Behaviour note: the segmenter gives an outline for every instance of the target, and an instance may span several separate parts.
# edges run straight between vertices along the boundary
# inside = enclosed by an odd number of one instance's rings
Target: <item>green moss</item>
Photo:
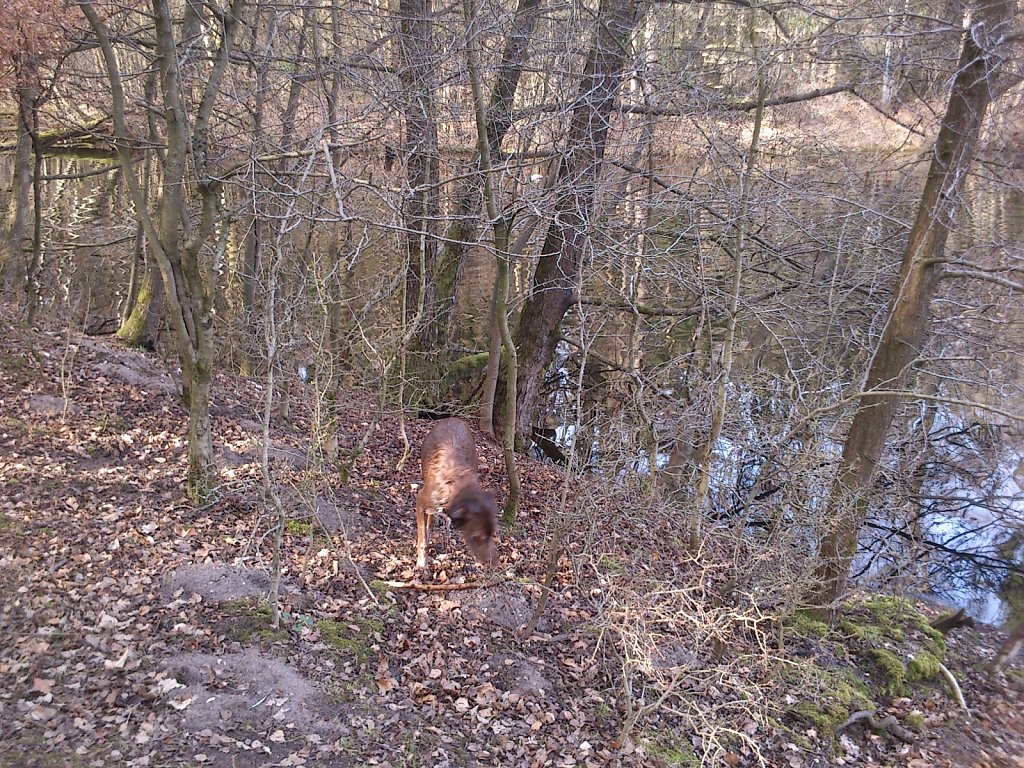
[[[700,768],[701,760],[696,754],[689,743],[679,741],[675,734],[665,731],[643,742],[644,750],[646,754],[668,766],[674,766],[678,768]]]
[[[608,553],[600,555],[599,564],[599,568],[605,572],[615,574],[622,574],[626,572],[625,566],[618,556]]]
[[[909,660],[907,667],[907,678],[908,682],[913,682],[930,680],[938,678],[942,674],[940,669],[941,661],[934,655],[926,651],[922,651]]]
[[[815,702],[804,700],[790,706],[787,710],[789,714],[802,722],[815,728],[820,734],[829,735],[845,720],[846,715],[840,711],[840,708],[826,702]]]
[[[287,639],[289,635],[288,630],[283,627],[274,628],[270,626],[272,615],[270,604],[253,599],[241,599],[224,603],[221,608],[230,616],[220,626],[220,630],[230,639],[241,644],[248,644],[258,639],[270,643]]]
[[[787,632],[798,637],[810,637],[823,638],[829,633],[829,625],[817,611],[798,611],[786,621],[785,628]]]
[[[839,629],[849,638],[870,643],[880,643],[884,641],[887,635],[887,630],[875,624],[863,622],[850,618],[839,621]]]
[[[383,634],[384,625],[381,621],[374,619],[355,618],[344,622],[327,619],[319,620],[316,625],[320,632],[325,643],[342,654],[351,658],[361,665],[369,660],[372,643]]]
[[[886,649],[877,648],[868,650],[867,654],[874,662],[884,681],[884,691],[889,695],[901,695],[906,692],[907,674],[907,668],[896,654]]]
[[[310,532],[312,525],[308,520],[298,520],[290,519],[285,521],[285,531],[290,534],[295,535],[306,535]]]
[[[863,709],[876,709],[877,705],[872,699],[871,692],[867,685],[856,675],[855,670],[847,668],[824,669],[810,661],[797,665],[792,665],[784,670],[783,677],[791,690],[803,694],[805,698],[787,708],[787,715],[814,727],[823,735],[830,735],[846,720],[851,712]]]
[[[489,355],[487,351],[463,356],[450,363],[444,374],[444,382],[449,386],[455,382],[477,376],[487,364]]]
[[[944,655],[945,645],[942,633],[930,626],[928,619],[916,608],[910,599],[886,595],[876,595],[860,604],[860,607],[873,614],[878,625],[892,628],[892,637],[900,641],[904,640],[904,630],[924,635],[928,650],[938,656]]]
[[[923,713],[915,710],[905,715],[903,721],[906,726],[915,730],[920,731],[924,729],[925,719]]]
[[[29,433],[29,427],[27,423],[20,419],[12,417],[4,417],[0,419],[0,434],[6,434],[8,438],[16,438],[23,437]]]
[[[25,387],[31,383],[35,377],[29,360],[22,356],[14,354],[5,354],[0,356],[0,373],[2,373],[4,379],[17,388]],[[15,418],[11,421],[18,421]]]

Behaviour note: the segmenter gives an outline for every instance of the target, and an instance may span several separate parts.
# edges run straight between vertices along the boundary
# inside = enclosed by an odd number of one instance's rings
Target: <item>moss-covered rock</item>
[[[904,726],[915,730],[920,731],[924,728],[925,720],[924,714],[918,710],[915,710],[906,714],[903,719]]]
[[[839,630],[849,637],[861,641],[872,643],[882,642],[886,635],[886,630],[876,624],[859,622],[851,619],[843,619],[838,624]]]
[[[288,519],[285,523],[285,531],[290,534],[299,536],[308,535],[311,529],[311,523],[307,520],[302,520]]]
[[[868,685],[858,677],[855,670],[848,667],[824,668],[810,660],[801,665],[789,668],[784,675],[790,689],[801,694],[802,698],[787,708],[788,716],[813,727],[821,734],[826,736],[832,734],[854,711],[877,708]]]
[[[907,664],[907,679],[910,683],[938,679],[941,675],[941,660],[931,653],[927,651],[922,651],[910,659]]]
[[[929,619],[916,608],[911,600],[900,597],[884,595],[876,595],[859,604],[859,608],[874,617],[874,623],[883,628],[888,628],[893,638],[900,641],[904,640],[906,632],[916,637],[920,636],[932,654],[941,655],[945,653],[945,643],[942,633],[930,626]]]
[[[867,657],[874,661],[875,666],[881,677],[883,690],[887,695],[894,696],[902,695],[906,692],[907,668],[897,655],[888,649],[880,648],[867,650]]]

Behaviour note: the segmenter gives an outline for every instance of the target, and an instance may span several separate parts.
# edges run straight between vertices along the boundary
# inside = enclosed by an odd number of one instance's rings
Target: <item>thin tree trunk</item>
[[[342,346],[343,331],[342,310],[343,303],[341,273],[343,269],[341,223],[332,227],[328,262],[318,278],[320,298],[325,316],[325,348],[320,351],[325,380],[317,385],[322,393],[323,419],[317,431],[320,453],[327,464],[334,465],[338,458],[338,404],[341,399],[341,369],[346,356]],[[341,98],[342,76],[340,69],[335,69],[328,78],[323,78],[328,108],[328,136],[332,145],[340,141],[338,129],[341,119],[339,104]],[[342,160],[340,152],[331,153],[325,146],[325,159],[329,166],[332,187],[337,198],[339,220],[344,219],[341,192],[338,188]],[[331,7],[331,47],[335,52],[344,49],[338,8]],[[318,50],[317,61],[322,60]]]
[[[136,248],[138,252],[133,268],[138,285],[137,289],[129,288],[131,307],[115,335],[130,346],[154,350],[163,311],[164,293],[163,279],[155,260],[147,264],[142,258],[145,231],[140,222],[136,236]],[[144,196],[148,201],[152,180],[153,158],[148,154],[143,165],[143,183]],[[149,76],[146,85],[146,100],[149,105],[155,103],[156,87],[156,76]],[[152,147],[159,143],[159,133],[156,129],[155,122],[151,116],[149,124],[149,140]],[[140,281],[137,273],[141,270],[143,274]]]
[[[503,455],[509,482],[509,494],[503,511],[502,520],[507,526],[513,524],[516,518],[520,493],[519,475],[515,455],[515,437],[518,361],[518,355],[508,322],[508,302],[510,279],[509,248],[509,223],[503,219],[496,221],[494,227],[498,264],[495,316],[505,352],[507,383],[505,403],[503,408],[505,421],[502,437]]]
[[[502,346],[500,327],[498,323],[497,308],[498,293],[501,285],[501,274],[495,276],[489,315],[488,334],[489,343],[488,350],[488,362],[483,383],[482,390],[479,417],[479,429],[492,437],[495,437],[494,418],[495,400],[500,369],[500,357]]]
[[[531,217],[527,225],[523,227],[507,254],[508,286],[502,288],[505,277],[502,273],[503,265],[499,262],[493,287],[490,313],[488,361],[482,388],[480,411],[480,429],[493,437],[495,436],[494,418],[499,391],[503,389],[504,393],[500,413],[514,413],[516,399],[515,386],[500,388],[501,351],[503,347],[502,331],[497,309],[500,291],[505,290],[504,302],[507,308],[508,297],[512,290],[512,277],[511,273],[516,257],[522,255],[535,231],[538,222],[536,217]],[[507,430],[513,437],[513,448],[515,420],[511,422],[511,430]],[[514,383],[516,377],[509,377],[509,384]],[[506,239],[510,236],[511,230],[505,234]],[[514,346],[510,338],[510,345]]]
[[[732,371],[736,324],[742,283],[748,223],[750,188],[758,154],[767,88],[762,62],[757,61],[758,101],[752,125],[752,133],[745,164],[740,171],[738,187],[738,209],[735,216],[733,281],[729,299],[729,308],[723,345],[710,431],[700,458],[697,490],[689,527],[689,547],[694,553],[700,548],[702,520],[707,511],[715,449],[720,436],[727,408],[727,395]],[[748,18],[750,42],[756,58],[757,49],[754,11],[748,11]]]
[[[259,211],[261,195],[254,192],[254,209],[245,216],[245,234],[242,248],[241,269],[241,359],[239,368],[242,375],[251,376],[255,371],[255,361],[260,343],[257,316],[256,301],[263,241],[262,234],[262,218]],[[260,3],[255,13],[254,34],[257,39],[257,44],[263,47],[263,54],[255,65],[256,90],[253,111],[253,144],[257,151],[264,151],[264,107],[268,93],[268,78],[273,41],[276,30],[276,21],[268,11],[266,3]]]
[[[521,451],[528,446],[534,420],[540,408],[544,374],[553,358],[558,338],[558,326],[577,297],[579,273],[588,244],[590,220],[602,161],[606,147],[615,97],[622,79],[632,36],[639,19],[636,0],[601,0],[597,20],[597,29],[576,100],[565,148],[558,166],[554,212],[533,279],[532,290],[521,313],[516,342],[522,364],[519,370],[515,444]]]
[[[32,111],[31,123],[32,127],[31,134],[33,157],[32,191],[33,197],[33,218],[32,255],[26,267],[25,287],[27,298],[27,321],[30,326],[34,325],[39,303],[41,299],[39,277],[43,264],[42,219],[42,185],[43,157],[39,141],[39,132],[38,109],[34,107]]]
[[[142,266],[143,273],[130,313],[116,333],[116,337],[120,339],[129,346],[152,350],[155,346],[163,307],[164,289],[163,280],[158,268]]]
[[[517,354],[508,323],[510,219],[502,214],[498,188],[492,182],[491,144],[489,139],[481,79],[476,57],[473,20],[477,17],[473,0],[464,0],[464,14],[467,25],[466,57],[475,109],[480,169],[483,183],[483,196],[488,218],[492,221],[497,269],[493,315],[506,355],[506,367],[509,385],[506,395],[505,413],[506,419],[502,442],[504,456],[510,489],[502,517],[504,523],[509,526],[515,522],[520,491],[520,485],[514,447],[515,401],[515,384],[518,365]]]
[[[228,62],[244,0],[234,0],[219,18],[223,26],[219,47],[213,55],[194,115],[187,114],[184,86],[180,78],[174,21],[169,0],[152,0],[156,59],[158,63],[166,147],[163,182],[155,219],[151,216],[128,149],[125,96],[116,53],[105,26],[90,1],[78,4],[95,32],[111,86],[113,120],[119,160],[137,213],[145,229],[149,248],[162,273],[171,324],[174,328],[182,374],[182,392],[189,406],[187,492],[195,502],[207,498],[215,475],[209,408],[210,387],[213,371],[213,277],[208,281],[198,258],[213,232],[217,221],[221,191],[208,166],[208,134],[212,112]],[[191,149],[194,182],[201,199],[201,212],[194,230],[190,225],[184,197],[187,157]],[[187,238],[183,244],[179,225],[182,221]]]
[[[1002,64],[1001,51],[996,49],[1007,30],[1014,6],[1013,0],[980,0],[965,36],[956,74],[914,224],[909,235],[889,317],[868,372],[864,390],[900,391],[906,384],[911,367],[924,348],[931,324],[930,306],[942,271],[941,261],[972,157]],[[830,526],[819,546],[819,561],[809,597],[819,607],[832,606],[845,592],[848,572],[857,547],[859,532],[868,512],[867,497],[892,419],[902,398],[897,394],[866,394],[860,399],[844,448],[830,503]]]

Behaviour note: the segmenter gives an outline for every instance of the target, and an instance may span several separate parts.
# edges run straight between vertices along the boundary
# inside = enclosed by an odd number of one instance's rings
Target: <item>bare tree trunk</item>
[[[738,184],[738,209],[735,215],[733,254],[734,261],[732,286],[729,298],[729,310],[723,343],[710,431],[700,458],[696,498],[690,517],[689,546],[694,553],[700,549],[702,521],[709,505],[710,485],[716,445],[720,437],[727,409],[727,395],[732,372],[736,326],[742,283],[748,226],[750,189],[758,155],[767,88],[763,62],[758,59],[754,11],[748,11],[748,32],[757,67],[758,101],[751,129],[751,138],[744,166],[740,170]]]
[[[929,309],[941,275],[943,251],[1002,62],[1001,52],[996,48],[1006,31],[1015,4],[1010,0],[980,0],[964,39],[954,82],[915,220],[904,251],[903,262],[887,323],[868,372],[864,389],[867,393],[860,400],[845,445],[830,504],[831,526],[820,543],[819,561],[810,600],[820,607],[833,605],[845,592],[848,573],[867,512],[866,496],[912,365],[927,341],[931,318]]]
[[[200,501],[209,496],[215,472],[209,405],[214,356],[213,319],[215,276],[206,275],[198,257],[214,231],[219,213],[221,190],[208,168],[208,133],[213,109],[228,62],[244,0],[234,0],[219,18],[222,28],[219,46],[212,58],[194,115],[187,114],[187,103],[177,61],[178,52],[170,0],[152,0],[155,46],[163,104],[163,123],[166,148],[162,189],[155,217],[151,217],[128,149],[125,94],[116,55],[105,26],[89,1],[78,4],[97,36],[110,82],[113,107],[112,112],[119,160],[137,213],[145,229],[151,254],[162,272],[171,323],[174,328],[182,374],[183,395],[189,407],[187,491],[193,500]],[[198,190],[202,207],[197,224],[191,227],[184,196],[188,155],[191,151],[194,178],[190,179]]]
[[[117,331],[116,336],[128,345],[153,350],[155,346],[163,307],[164,289],[162,277],[158,268],[143,266],[143,274],[130,313]]]
[[[323,418],[316,431],[319,453],[325,462],[334,465],[338,458],[338,404],[341,399],[341,368],[347,356],[343,347],[343,298],[341,276],[344,269],[344,260],[342,256],[342,243],[347,243],[347,237],[343,240],[339,231],[341,224],[332,226],[331,242],[327,264],[322,266],[317,281],[325,318],[324,348],[317,353],[324,359],[320,368],[324,373],[325,381],[318,383],[318,390],[322,392]],[[343,82],[341,68],[332,71],[328,77],[321,75],[328,107],[328,136],[331,144],[337,144],[340,138],[338,128],[341,121],[340,101]],[[340,151],[331,152],[325,147],[325,160],[329,163],[331,183],[337,198],[339,220],[344,219],[341,191],[338,187],[342,161]],[[331,47],[334,52],[344,49],[338,8],[331,7]],[[317,61],[322,60],[316,36]],[[350,231],[346,225],[345,233]]]
[[[437,235],[440,213],[438,198],[439,160],[437,127],[434,100],[437,61],[433,37],[432,0],[399,0],[399,40],[401,55],[399,78],[404,92],[405,148],[408,191],[405,203],[406,248],[408,260],[405,310],[407,323],[416,316],[421,302],[424,309],[422,321],[414,331],[414,348],[426,352],[439,347],[440,336],[436,321],[435,290],[438,239]]]
[[[632,36],[639,19],[636,0],[601,0],[594,39],[576,100],[565,148],[557,170],[554,212],[533,279],[531,293],[522,311],[515,341],[522,363],[519,371],[515,444],[521,451],[528,446],[535,417],[540,407],[544,374],[554,355],[560,322],[577,297],[578,276],[588,244],[590,219],[609,131],[614,99],[622,79]]]
[[[245,220],[245,234],[241,251],[241,349],[240,372],[245,376],[251,376],[255,371],[255,361],[260,343],[259,326],[257,322],[258,310],[256,303],[262,257],[264,223],[260,214],[261,195],[254,191],[254,210],[248,211]],[[257,151],[263,151],[265,137],[264,120],[264,109],[267,96],[268,79],[276,27],[273,9],[268,9],[267,3],[261,2],[255,11],[254,34],[256,45],[262,48],[262,54],[255,62],[255,102],[252,109],[253,127],[253,143]],[[303,40],[300,35],[300,47]]]
[[[473,37],[475,33],[473,22],[477,15],[473,0],[464,0],[464,14],[467,25],[466,56],[474,102],[478,142],[479,162],[483,185],[483,197],[488,217],[492,221],[497,266],[492,323],[492,331],[497,330],[505,350],[509,385],[506,394],[505,415],[506,419],[502,437],[503,451],[509,483],[509,493],[501,519],[507,526],[515,522],[520,492],[520,483],[514,448],[515,398],[515,384],[518,367],[518,357],[508,324],[508,300],[510,280],[509,259],[511,220],[503,213],[499,189],[492,181],[492,154],[481,80]],[[491,349],[496,346],[492,338]]]
[[[488,146],[493,164],[500,158],[501,145],[512,123],[512,110],[518,86],[527,58],[528,47],[540,13],[540,0],[519,0],[510,30],[506,38],[501,62],[486,111],[486,129]],[[451,318],[463,263],[468,246],[477,236],[481,204],[481,176],[471,176],[466,178],[456,194],[452,221],[445,233],[444,244],[438,259],[437,300],[438,304],[437,325],[443,338],[449,336],[452,324]]]
[[[33,228],[31,257],[26,267],[25,286],[27,301],[27,321],[30,326],[34,325],[39,302],[41,298],[40,293],[39,275],[43,265],[42,218],[42,185],[43,157],[39,141],[38,104],[34,104],[31,118],[31,138],[33,157],[32,192],[33,196]]]
[[[153,259],[147,264],[136,258],[135,269],[144,271],[136,291],[130,291],[131,307],[115,336],[130,346],[151,349],[155,348],[164,302],[164,283],[159,267]],[[152,182],[153,158],[147,154],[143,167],[142,187],[144,198],[148,201]],[[145,92],[147,105],[155,103],[157,81],[155,72],[147,78]],[[150,146],[158,146],[160,139],[154,118],[149,114],[149,138]],[[144,229],[140,224],[136,237],[140,257],[145,237]]]
[[[488,363],[482,388],[479,417],[479,429],[492,437],[495,437],[494,420],[495,400],[500,369],[500,357],[502,346],[501,336],[497,313],[498,294],[501,289],[501,274],[495,276],[489,315],[488,336],[489,341],[488,352]]]
[[[7,215],[7,225],[0,255],[0,272],[5,272],[12,267],[23,251],[27,216],[30,204],[33,156],[32,123],[38,91],[34,86],[22,85],[17,90],[17,134],[14,159],[14,177]]]

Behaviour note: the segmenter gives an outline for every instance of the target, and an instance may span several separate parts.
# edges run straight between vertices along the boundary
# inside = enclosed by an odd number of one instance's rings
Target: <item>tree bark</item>
[[[630,40],[639,19],[636,0],[601,0],[594,39],[576,100],[564,151],[557,170],[554,214],[547,233],[533,279],[531,293],[522,310],[516,338],[521,363],[518,379],[516,446],[521,451],[528,446],[535,417],[540,408],[544,373],[554,357],[560,322],[577,297],[580,271],[589,239],[590,219],[610,126],[610,118],[630,47]]]
[[[135,258],[134,269],[143,271],[138,290],[130,293],[131,308],[115,335],[130,346],[148,349],[155,349],[164,300],[164,283],[159,267],[154,260]],[[142,187],[144,199],[148,201],[151,188],[154,159],[148,154],[143,163]],[[147,78],[144,92],[147,105],[155,105],[158,71],[154,69]],[[151,146],[159,146],[161,139],[152,110],[147,110],[148,140]],[[141,256],[142,246],[145,241],[145,231],[140,223],[136,237],[137,256]],[[155,162],[162,165],[162,153],[157,153]]]
[[[118,155],[137,215],[144,226],[151,255],[159,266],[164,282],[169,316],[175,335],[182,372],[182,394],[189,407],[187,491],[191,499],[202,502],[209,494],[215,474],[209,407],[214,355],[213,308],[215,277],[205,275],[198,256],[214,231],[220,203],[220,186],[212,177],[209,166],[208,145],[211,116],[229,59],[244,0],[233,0],[229,8],[219,17],[223,26],[219,49],[214,53],[194,115],[187,114],[187,102],[178,64],[178,51],[170,0],[152,0],[156,58],[158,62],[165,145],[163,182],[155,214],[151,217],[128,148],[125,94],[115,51],[105,26],[90,2],[79,3],[97,37],[111,86],[113,117]],[[191,227],[184,195],[188,157],[191,153],[193,176],[189,180],[199,192],[201,207],[198,223]]]
[[[143,275],[130,313],[116,333],[117,337],[129,346],[152,350],[155,346],[163,307],[164,289],[162,277],[158,268],[143,265]]]
[[[34,325],[39,303],[41,299],[41,289],[39,277],[43,267],[42,216],[42,194],[43,156],[39,141],[38,102],[32,110],[31,123],[31,138],[33,158],[32,186],[33,200],[33,227],[31,256],[27,264],[25,282],[27,305],[27,322],[29,326]]]
[[[809,600],[820,608],[834,604],[845,592],[849,568],[856,551],[860,529],[867,515],[867,495],[893,418],[902,398],[898,395],[870,395],[871,390],[899,391],[906,385],[911,367],[927,341],[931,321],[930,308],[942,270],[940,261],[961,195],[972,157],[1002,64],[1001,52],[996,50],[1014,8],[1013,0],[981,0],[976,6],[970,26],[965,35],[953,85],[916,216],[903,255],[903,260],[888,320],[868,372],[864,390],[847,437],[830,502],[830,529],[820,543],[817,568]]]
[[[405,311],[407,323],[413,321],[421,304],[425,311],[413,336],[413,347],[420,351],[432,351],[438,348],[440,337],[436,323],[435,288],[440,209],[438,198],[439,160],[437,127],[434,100],[437,61],[433,37],[432,0],[399,0],[399,42],[401,53],[399,78],[403,88],[405,127],[405,157],[408,191],[404,205],[406,234],[407,268]]]
[[[527,58],[527,53],[536,23],[540,16],[540,0],[519,0],[510,30],[507,35],[497,76],[486,111],[486,136],[492,164],[501,158],[501,146],[512,123],[512,111],[518,86]],[[455,195],[453,218],[445,233],[444,242],[438,261],[437,297],[438,307],[436,322],[441,338],[450,337],[452,324],[451,317],[467,248],[477,237],[481,206],[482,181],[480,176],[472,176],[465,179]],[[479,168],[480,159],[478,154],[477,163]]]
[[[32,123],[35,104],[38,97],[38,89],[30,85],[21,85],[17,90],[17,135],[15,148],[13,182],[7,217],[7,225],[3,245],[4,250],[0,257],[0,272],[6,272],[8,268],[14,268],[15,260],[23,252],[27,214],[30,204],[33,158]]]
[[[508,300],[510,280],[509,259],[511,220],[503,214],[499,188],[492,181],[492,147],[488,130],[488,121],[484,104],[482,84],[473,41],[472,21],[477,15],[473,0],[464,0],[464,13],[467,24],[466,60],[472,88],[478,140],[479,164],[483,189],[483,197],[488,217],[492,222],[497,269],[494,299],[492,333],[496,327],[505,350],[509,384],[506,394],[505,415],[506,422],[502,438],[503,451],[509,482],[509,491],[502,517],[503,524],[511,525],[515,522],[520,492],[520,483],[514,448],[515,398],[515,384],[518,367],[518,356],[508,323]],[[497,345],[492,340],[491,350]]]

